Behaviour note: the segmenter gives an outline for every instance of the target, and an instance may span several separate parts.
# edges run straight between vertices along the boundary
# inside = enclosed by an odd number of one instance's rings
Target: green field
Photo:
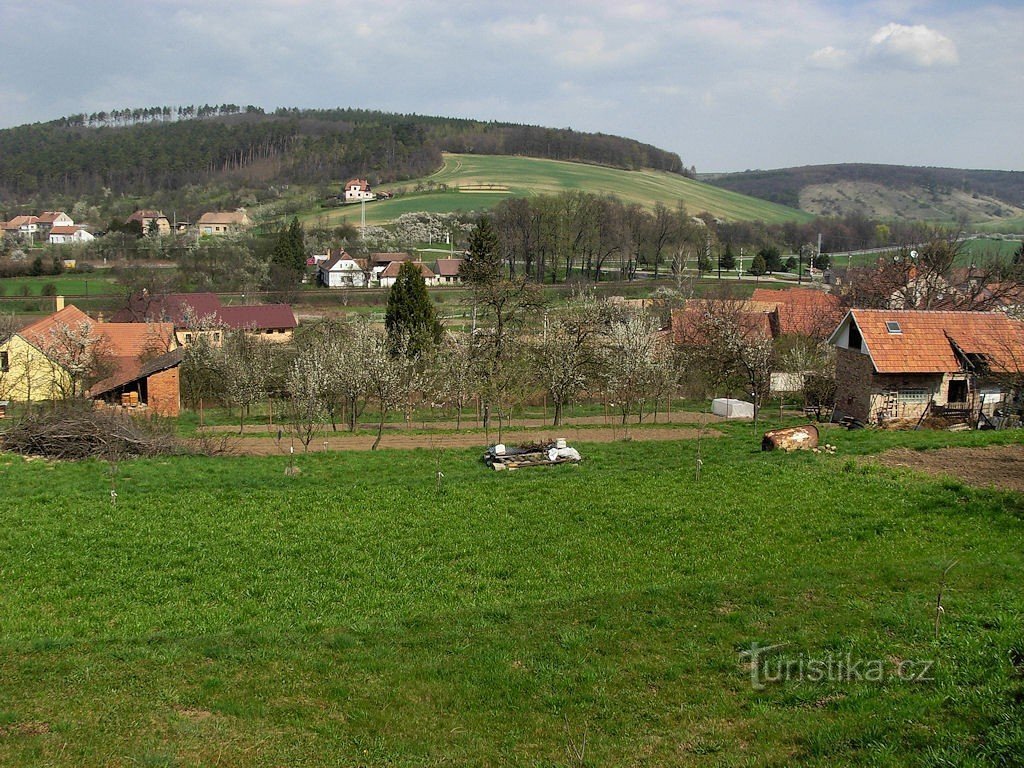
[[[88,276],[76,274],[0,279],[0,297],[20,297],[24,296],[39,297],[43,295],[44,288],[48,285],[54,285],[58,295],[71,296],[102,295],[116,292],[116,282],[100,273]]]
[[[103,462],[64,464],[0,457],[4,488],[0,511],[0,760],[3,766],[289,766],[922,765],[1015,765],[1024,753],[1024,497],[862,465],[856,456],[899,443],[929,445],[1014,440],[1011,434],[828,432],[838,456],[762,454],[749,424],[703,443],[703,477],[696,482],[694,442],[583,445],[584,464],[508,474],[484,470],[475,451],[319,455],[299,458],[302,475],[286,477],[286,458],[179,458],[121,463],[114,472]],[[743,653],[755,645],[786,644],[770,658],[878,660],[889,673],[884,680],[790,676],[757,689]],[[941,569],[953,558],[940,637],[934,631],[936,590]],[[891,671],[906,661],[919,666],[931,680],[896,679]]]
[[[402,187],[411,190],[419,183],[432,182],[437,185],[447,185],[448,191],[408,193],[394,199],[371,202],[366,207],[367,224],[383,224],[406,212],[428,211],[437,213],[488,209],[507,197],[558,193],[570,190],[579,190],[599,194],[614,194],[625,201],[651,207],[659,201],[672,208],[681,200],[692,214],[707,212],[726,220],[763,220],[768,222],[809,221],[813,216],[797,210],[722,189],[675,174],[656,171],[628,171],[593,165],[522,157],[451,154],[445,153],[443,168],[427,178],[382,186],[382,191]],[[353,205],[338,209],[307,214],[306,221],[325,220],[329,222],[345,219],[356,225],[360,220],[360,206]]]

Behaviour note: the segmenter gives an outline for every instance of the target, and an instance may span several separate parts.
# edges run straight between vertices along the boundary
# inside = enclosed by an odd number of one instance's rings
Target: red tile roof
[[[190,308],[196,316],[201,317],[217,314],[222,306],[219,297],[213,293],[189,293],[158,295],[146,293],[135,293],[130,298],[127,307],[116,312],[111,319],[115,322],[169,322],[179,328],[184,327],[186,310]]]
[[[41,349],[48,346],[51,330],[62,324],[71,327],[77,327],[84,322],[95,324],[93,320],[82,311],[73,305],[68,305],[63,309],[49,316],[38,320],[21,329],[18,335],[36,347]]]
[[[672,336],[676,343],[683,344],[701,341],[701,337],[704,333],[709,311],[713,308],[713,300],[690,300],[684,308],[672,310],[671,315]],[[751,302],[731,302],[722,306],[721,313],[735,313],[737,321],[747,335],[755,338],[768,339],[773,338],[770,312]]]
[[[166,218],[166,217],[161,211],[150,209],[141,209],[134,212],[128,217],[127,221],[142,221],[143,219]]]
[[[437,275],[444,277],[454,277],[458,276],[464,259],[456,258],[449,258],[447,259],[439,259],[436,261]]]
[[[796,334],[821,339],[827,338],[842,317],[841,303],[838,297],[822,290],[806,288],[792,288],[779,290],[756,287],[750,299],[755,303],[774,304],[777,315],[778,331],[780,335]]]
[[[39,223],[51,223],[61,216],[66,214],[62,211],[44,211],[38,218]]]
[[[94,387],[105,386],[113,381],[122,382],[133,380],[144,367],[143,358],[164,355],[176,346],[173,326],[168,323],[105,323],[94,321],[86,314],[73,305],[68,305],[63,310],[41,319],[22,329],[19,334],[45,354],[52,343],[54,330],[63,325],[75,329],[83,323],[88,323],[93,333],[100,338],[104,356],[109,356],[112,370],[111,375]]]
[[[998,312],[977,312],[853,309],[847,315],[858,327],[866,349],[878,373],[928,373],[961,371],[964,365],[957,355],[957,350],[968,355],[982,355],[993,371],[1020,370],[1024,365],[1024,324]],[[886,322],[899,323],[899,333],[889,332]]]
[[[297,327],[297,320],[291,307],[285,304],[258,305],[224,306],[218,311],[221,320],[227,328],[236,329],[267,330],[272,329],[293,329]]]
[[[380,278],[392,278],[397,277],[401,268],[403,262],[397,261],[393,261],[388,264],[387,268],[380,273]],[[425,279],[429,279],[435,276],[433,271],[425,264],[421,262],[413,262],[413,264],[419,268],[421,274]]]
[[[69,225],[67,226],[61,225],[51,227],[50,234],[65,235],[73,235],[80,230],[84,229],[84,227],[76,225]]]

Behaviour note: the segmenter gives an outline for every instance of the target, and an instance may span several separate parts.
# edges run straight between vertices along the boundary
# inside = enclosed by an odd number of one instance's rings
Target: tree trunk
[[[376,450],[381,442],[386,412],[382,410],[379,418],[376,438],[370,450]]]
[[[554,413],[553,426],[560,426],[562,422],[562,403],[556,400],[553,404],[554,409]]]

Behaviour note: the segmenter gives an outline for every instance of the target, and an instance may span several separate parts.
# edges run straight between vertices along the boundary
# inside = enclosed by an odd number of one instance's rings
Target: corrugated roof
[[[1017,370],[1024,361],[1024,324],[998,312],[975,312],[900,310],[875,310],[853,309],[848,315],[856,325],[878,373],[927,373],[954,372],[963,369],[955,351],[957,346],[965,354],[985,356],[992,371]],[[886,323],[897,323],[899,332],[892,332]]]

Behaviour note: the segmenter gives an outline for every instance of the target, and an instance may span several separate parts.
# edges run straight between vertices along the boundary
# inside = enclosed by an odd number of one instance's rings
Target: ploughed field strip
[[[968,485],[983,487],[995,487],[1024,493],[1024,445],[1017,444],[977,448],[943,448],[922,451],[903,448],[892,449],[870,459],[874,463],[896,468],[904,468],[924,473],[957,479]]]

